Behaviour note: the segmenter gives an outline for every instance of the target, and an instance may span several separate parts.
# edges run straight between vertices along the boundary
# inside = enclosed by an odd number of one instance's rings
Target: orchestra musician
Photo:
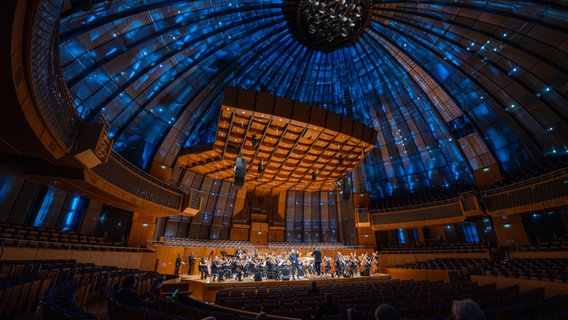
[[[371,261],[371,274],[381,273],[380,272],[380,260],[379,255],[377,251],[376,251],[372,254]]]
[[[358,256],[356,252],[344,255],[339,250],[335,256],[324,256],[318,247],[314,247],[313,251],[302,255],[296,250],[276,252],[261,252],[254,250],[249,253],[245,249],[238,254],[229,254],[222,252],[222,257],[214,256],[212,251],[209,259],[206,255],[200,259],[198,268],[202,281],[211,276],[212,281],[236,280],[241,281],[246,279],[262,281],[262,278],[276,280],[291,280],[309,275],[329,275],[336,277],[370,276],[378,271],[379,263],[379,257],[377,252],[370,254],[364,253]]]
[[[211,281],[215,282],[216,277],[218,282],[222,282],[223,274],[223,272],[221,262],[220,260],[217,260],[211,263]]]
[[[340,251],[338,251],[335,258],[335,264],[336,266],[335,270],[335,274],[332,273],[332,278],[335,276],[339,277],[338,278],[344,275],[344,273],[347,263],[344,257]]]
[[[206,278],[210,276],[209,269],[209,262],[207,257],[202,257],[200,260],[198,267],[201,277],[201,280],[205,280]]]
[[[322,258],[322,254],[321,250],[317,247],[315,247],[312,253],[312,255],[314,258],[314,268],[318,276],[321,275],[321,268]]]
[[[298,277],[300,276],[299,271],[299,254],[294,250],[296,249],[291,249],[291,252],[288,258],[288,260],[291,264],[291,271],[292,279],[295,280],[295,276],[297,273]]]
[[[345,274],[348,276],[353,277],[357,275],[358,274],[360,262],[359,261],[356,253],[354,252],[352,253],[351,253],[347,262],[347,264]]]
[[[243,272],[241,269],[241,266],[238,259],[233,259],[230,265],[231,267],[231,277],[236,274],[236,277],[238,281],[243,281],[243,280],[242,276]]]

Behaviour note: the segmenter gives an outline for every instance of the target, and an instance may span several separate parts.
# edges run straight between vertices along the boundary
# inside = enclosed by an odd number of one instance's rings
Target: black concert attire
[[[238,281],[242,281],[242,272],[240,269],[240,267],[237,260],[235,259],[231,264],[231,276],[235,274],[237,275],[236,277]]]
[[[342,256],[338,255],[335,258],[336,267],[335,274],[338,277],[340,277],[344,275],[344,268],[346,267],[344,258]],[[332,277],[334,276],[333,274]]]
[[[231,278],[232,268],[231,264],[229,262],[225,261],[222,264],[222,279],[229,279]]]
[[[181,255],[178,255],[178,256],[175,263],[175,267],[174,274],[177,275],[179,274],[179,270],[181,265],[182,260]]]
[[[325,262],[325,265],[324,274],[328,274],[330,272],[331,268],[331,264],[329,260],[329,258],[327,258]]]
[[[220,281],[221,283],[224,273],[224,272],[221,265],[217,263],[212,263],[211,268],[212,277],[211,281],[215,281],[216,276],[219,283]]]
[[[198,266],[198,269],[201,275],[201,280],[203,280],[205,279],[209,276],[208,272],[208,268],[206,258],[202,258]]]
[[[277,274],[276,264],[274,263],[269,259],[266,261],[267,275],[267,279],[277,279],[278,275]]]
[[[318,248],[314,248],[316,249],[312,252],[312,256],[314,256],[314,268],[317,274],[317,275],[321,275],[321,269],[322,257],[322,253]]]
[[[350,268],[349,272],[351,276],[355,276],[356,275],[358,271],[358,267],[359,265],[357,260],[355,259],[351,259],[350,262]]]
[[[363,275],[364,276],[370,276],[372,263],[372,259],[368,258],[364,268]]]
[[[193,269],[195,261],[195,256],[194,258],[193,254],[192,252],[188,258],[188,275],[194,274],[193,273]]]
[[[299,267],[299,263],[298,259],[299,255],[298,253],[291,253],[288,259],[291,263],[291,271],[292,279],[295,280],[295,276],[298,271]],[[299,274],[298,275],[299,277]]]

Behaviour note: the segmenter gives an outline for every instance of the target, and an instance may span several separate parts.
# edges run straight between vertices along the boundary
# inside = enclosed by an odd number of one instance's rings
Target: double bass
[[[333,276],[335,274],[337,266],[337,264],[334,259],[329,258],[328,261],[329,266],[330,264],[330,268],[329,273]]]
[[[325,275],[329,267],[330,268],[329,262],[327,258],[327,257],[324,257],[322,260],[322,262],[320,268],[320,273]]]
[[[365,274],[365,270],[370,262],[369,261],[369,257],[365,254],[361,257],[358,269],[359,274],[361,275]]]
[[[380,271],[380,266],[379,257],[375,256],[373,256],[371,263],[371,274],[379,273]]]

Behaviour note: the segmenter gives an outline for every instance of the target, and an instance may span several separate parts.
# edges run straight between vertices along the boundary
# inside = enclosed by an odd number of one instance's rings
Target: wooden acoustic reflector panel
[[[235,166],[238,156],[242,157],[246,165],[244,184],[258,187],[313,191],[338,190],[338,182],[358,165],[375,146],[377,131],[354,120],[311,105],[264,93],[232,87],[225,87],[224,98],[219,117],[216,140],[213,144],[196,146],[183,150],[178,160],[179,165],[185,169],[217,179],[235,181]]]

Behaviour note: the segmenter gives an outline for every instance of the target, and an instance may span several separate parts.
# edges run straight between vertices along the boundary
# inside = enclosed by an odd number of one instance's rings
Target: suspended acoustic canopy
[[[215,143],[183,149],[178,159],[179,165],[185,169],[218,179],[234,181],[236,161],[242,159],[246,165],[244,184],[259,187],[311,191],[334,190],[338,188],[335,182],[353,170],[374,147],[376,143],[376,131],[352,119],[318,107],[265,93],[226,86],[218,123]]]

